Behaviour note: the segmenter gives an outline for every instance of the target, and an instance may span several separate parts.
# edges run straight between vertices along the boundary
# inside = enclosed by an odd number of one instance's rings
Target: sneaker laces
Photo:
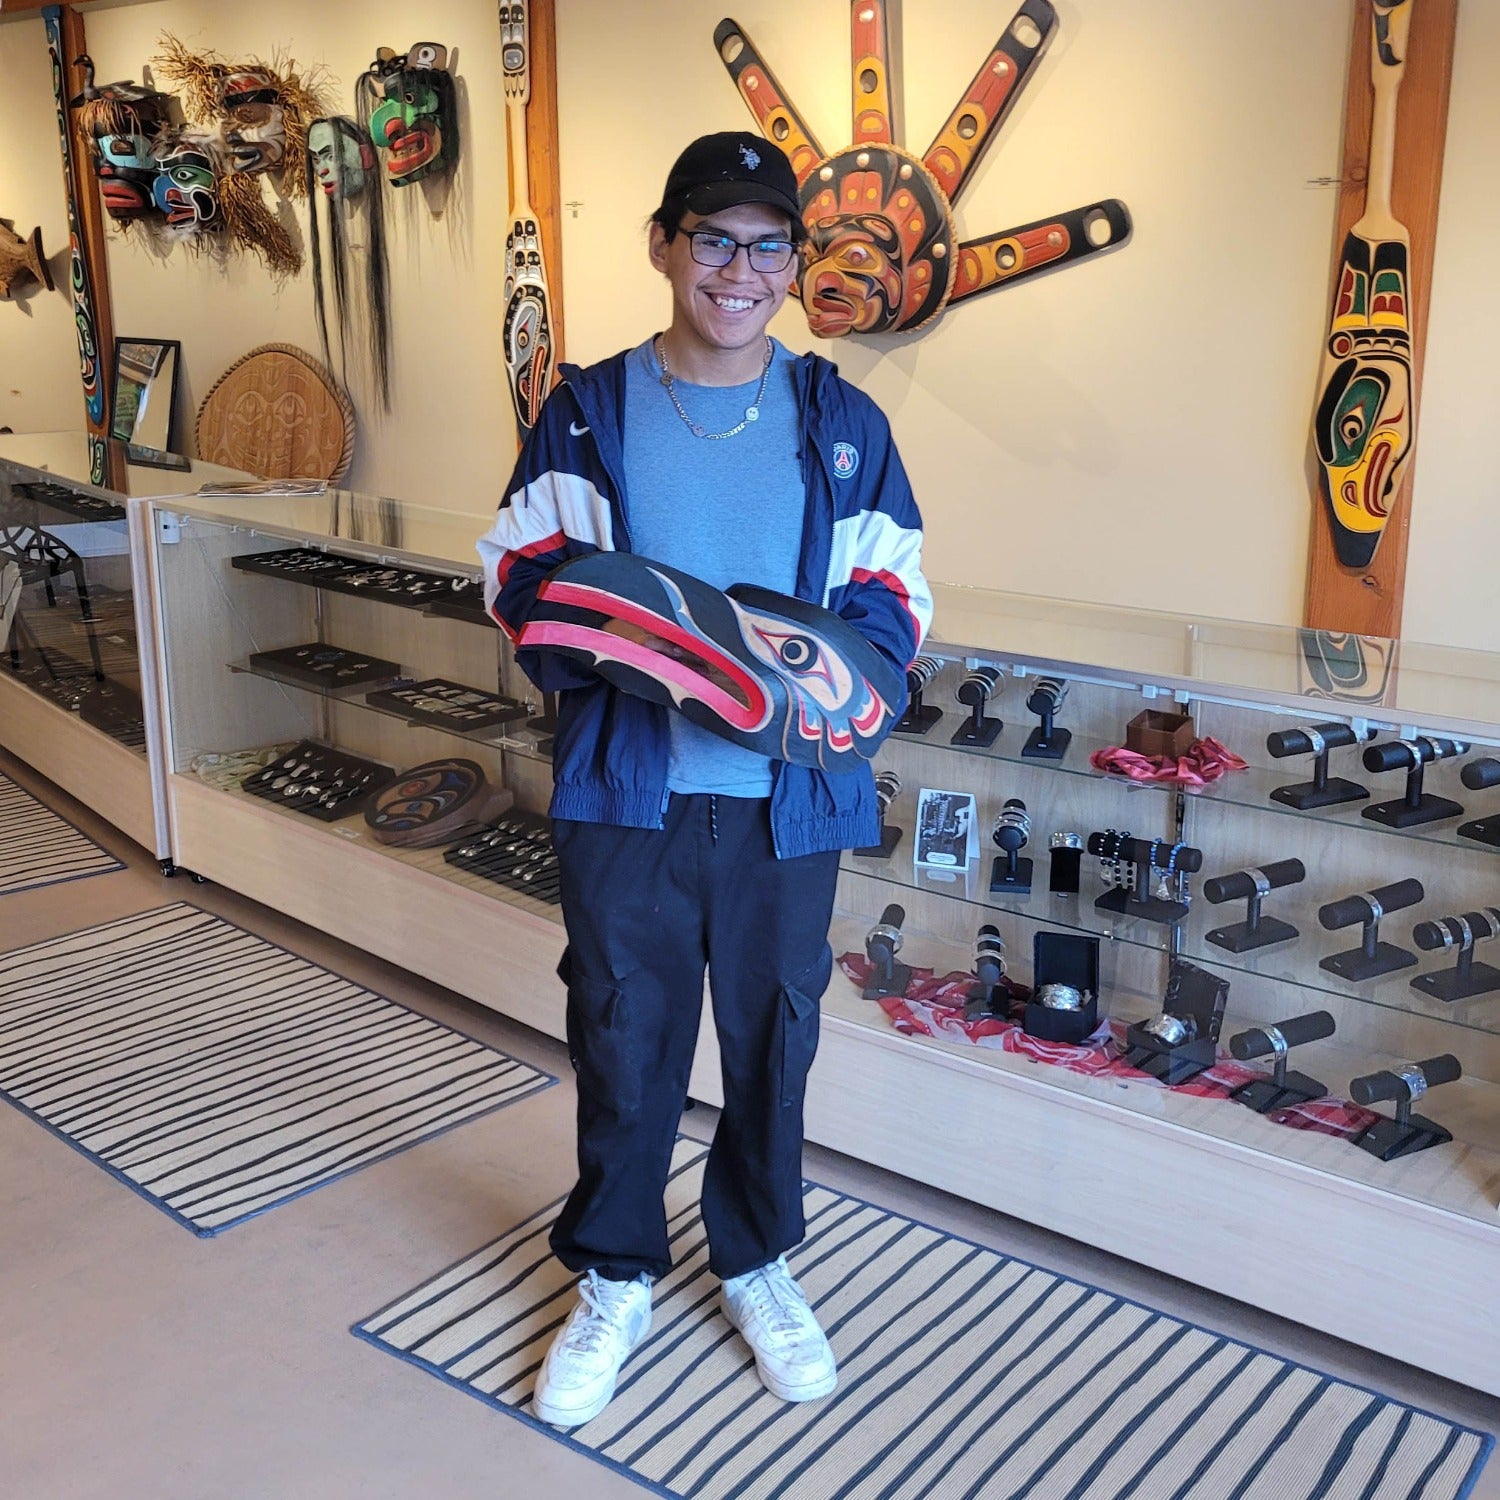
[[[569,1325],[564,1340],[564,1347],[572,1352],[593,1353],[617,1331],[623,1331],[627,1320],[629,1288],[637,1283],[617,1281],[600,1276],[596,1270],[590,1269],[579,1286],[580,1303],[587,1311],[578,1310]]]
[[[744,1289],[758,1319],[769,1333],[777,1335],[796,1334],[804,1328],[807,1302],[782,1259],[749,1274]]]

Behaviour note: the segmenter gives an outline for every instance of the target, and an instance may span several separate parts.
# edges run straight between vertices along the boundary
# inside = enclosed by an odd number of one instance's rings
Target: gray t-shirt
[[[627,356],[624,456],[629,528],[634,552],[696,576],[721,589],[742,581],[790,594],[795,588],[805,503],[793,355],[777,341],[758,420],[730,439],[697,438],[675,410],[665,388],[650,339]],[[680,714],[672,711],[668,789],[677,792],[764,798],[771,791],[771,761],[694,725]],[[691,419],[711,432],[722,432],[740,423],[760,382],[730,387],[699,386],[677,379],[673,391]]]

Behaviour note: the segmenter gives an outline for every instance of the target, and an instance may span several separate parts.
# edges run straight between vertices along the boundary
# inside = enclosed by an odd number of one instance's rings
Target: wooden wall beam
[[[108,441],[110,394],[113,382],[113,332],[101,197],[88,155],[77,141],[68,104],[83,88],[83,74],[73,61],[88,50],[81,16],[70,6],[52,5],[43,11],[52,66],[70,240],[70,294],[74,306],[89,446],[90,481],[122,492],[125,484],[125,457],[122,445]]]
[[[1392,209],[1410,233],[1410,285],[1413,328],[1413,385],[1418,417],[1413,453],[1400,497],[1369,568],[1345,568],[1336,557],[1325,505],[1318,488],[1316,456],[1310,457],[1312,527],[1304,624],[1317,629],[1390,637],[1400,635],[1408,539],[1421,459],[1421,383],[1446,130],[1458,0],[1413,0],[1407,62],[1398,102]],[[1345,235],[1363,211],[1370,148],[1373,95],[1370,79],[1371,0],[1356,0],[1348,74],[1340,198],[1333,247],[1332,278],[1337,278]],[[1332,306],[1333,279],[1324,306]]]
[[[554,371],[564,356],[563,273],[561,249],[561,202],[555,20],[556,0],[530,0],[529,18],[532,77],[526,113],[529,174],[531,202],[538,218],[549,282]]]

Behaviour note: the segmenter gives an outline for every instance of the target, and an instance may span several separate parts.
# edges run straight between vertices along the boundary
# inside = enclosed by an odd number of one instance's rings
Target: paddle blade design
[[[1398,499],[1411,453],[1414,424],[1408,245],[1400,239],[1371,241],[1352,231],[1345,240],[1324,360],[1314,430],[1321,492],[1329,513],[1336,553],[1343,566],[1360,569],[1370,565]]]

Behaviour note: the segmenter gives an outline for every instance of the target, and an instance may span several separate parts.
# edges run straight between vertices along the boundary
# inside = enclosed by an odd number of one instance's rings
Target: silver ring
[[[1070,849],[1081,850],[1084,846],[1084,841],[1081,835],[1074,832],[1055,832],[1049,836],[1049,848],[1053,850],[1064,849]]]
[[[1382,919],[1385,913],[1382,905],[1373,893],[1364,893],[1360,898],[1368,905],[1372,918],[1377,922]]]
[[[1142,1030],[1174,1047],[1190,1040],[1196,1035],[1196,1023],[1189,1017],[1183,1017],[1167,1012],[1162,1012],[1142,1024]]]
[[[1416,1063],[1406,1063],[1393,1069],[1394,1074],[1406,1084],[1410,1098],[1413,1102],[1427,1092],[1428,1086],[1427,1080],[1422,1070]]]
[[[1254,883],[1257,896],[1262,897],[1266,896],[1273,888],[1269,879],[1262,870],[1254,867],[1245,871]]]
[[[1092,997],[1090,992],[1085,992],[1074,986],[1061,983],[1043,984],[1037,991],[1035,998],[1042,1006],[1049,1009],[1074,1012],[1081,1011]]]
[[[1274,1054],[1278,1060],[1285,1058],[1289,1049],[1288,1044],[1282,1032],[1274,1025],[1266,1025],[1261,1028],[1263,1033],[1271,1043]]]
[[[1308,727],[1304,732],[1311,746],[1313,755],[1321,755],[1327,750],[1328,746],[1323,736],[1317,728]]]

